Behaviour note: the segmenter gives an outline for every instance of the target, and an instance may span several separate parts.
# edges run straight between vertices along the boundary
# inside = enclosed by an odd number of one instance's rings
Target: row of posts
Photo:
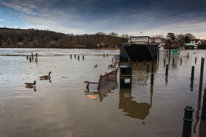
[[[184,109],[185,111],[183,119],[184,123],[183,124],[182,137],[191,137],[192,125],[192,121],[193,121],[192,117],[194,116],[192,116],[194,109],[190,106],[186,106]],[[204,59],[202,56],[201,60],[200,75],[199,87],[199,91],[198,98],[201,98],[202,92],[201,94],[202,90],[203,75],[204,71]],[[205,119],[206,119],[206,89],[205,87],[204,92],[202,106],[202,110],[201,117]],[[195,67],[193,66],[192,65],[191,74],[191,78],[193,81],[194,77],[194,71]],[[165,75],[168,76],[168,64],[166,64],[166,70]],[[197,57],[195,57],[195,65],[197,61]],[[182,64],[182,57],[180,60],[180,64]],[[189,52],[187,55],[187,59],[189,56]],[[166,62],[164,58],[164,64],[165,66],[165,62]],[[170,59],[170,53],[169,55],[169,61]],[[173,65],[174,63],[174,58],[173,60]]]
[[[79,54],[78,56],[75,54],[74,53],[74,57],[76,60],[76,55],[78,60],[80,59],[80,58]],[[84,60],[84,55],[82,55],[82,60]],[[72,59],[72,55],[70,55],[71,60]]]
[[[192,114],[194,110],[193,109],[191,106],[187,106],[184,108],[185,112],[183,119],[184,121],[183,126],[182,137],[191,137],[192,123],[193,119],[192,118]],[[204,58],[201,58],[200,76],[199,87],[199,93],[198,97],[201,98],[202,87],[204,66]],[[201,116],[202,118],[206,119],[206,89],[205,87],[204,91],[202,107],[202,111]],[[151,85],[155,84],[154,83],[153,65],[153,59],[152,61],[152,66],[151,81]],[[194,72],[195,68],[196,67],[192,66],[191,73],[191,78],[193,81],[194,77]],[[166,70],[165,75],[168,76],[168,64],[166,64]],[[147,63],[147,72],[149,72],[149,63]],[[133,65],[133,61],[132,63],[129,59],[129,63],[132,67]],[[195,65],[197,61],[197,57],[195,57]],[[180,64],[182,64],[182,57],[180,60]],[[158,53],[158,61],[159,59],[159,51]],[[187,55],[187,59],[189,56],[189,52]],[[173,57],[173,65],[175,60]],[[166,61],[164,58],[164,66]],[[169,55],[169,61],[170,59],[170,53]],[[145,64],[145,59],[144,61],[144,66]],[[137,64],[138,60],[137,62],[136,60],[136,66]],[[156,61],[155,59],[155,63],[156,65]]]
[[[32,61],[34,57],[33,53],[31,53],[31,56],[26,55],[28,56],[26,56],[28,61],[29,58],[30,63]],[[37,54],[38,56],[37,52],[36,54],[35,57],[36,55],[35,61],[39,61],[38,60]]]

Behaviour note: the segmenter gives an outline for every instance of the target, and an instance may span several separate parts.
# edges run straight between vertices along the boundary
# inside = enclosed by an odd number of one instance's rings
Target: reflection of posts
[[[190,84],[190,91],[193,91],[193,87],[194,79],[190,79],[191,83]]]
[[[166,74],[165,79],[165,83],[167,86],[168,80],[168,76]]]
[[[201,117],[206,119],[206,87],[204,90],[203,101],[202,108],[202,112]]]
[[[199,120],[200,119],[199,116],[200,112],[199,114],[201,106],[201,98],[198,98],[198,104],[196,114],[196,121],[193,128],[193,133],[196,133],[196,127]]]

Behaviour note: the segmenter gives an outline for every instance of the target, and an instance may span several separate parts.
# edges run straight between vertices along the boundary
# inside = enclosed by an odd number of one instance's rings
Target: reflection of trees
[[[115,81],[112,81],[108,83],[102,87],[97,91],[90,91],[90,89],[85,90],[85,95],[94,95],[95,94],[99,96],[99,99],[101,103],[103,99],[103,98],[109,96],[106,94],[111,93],[112,93],[111,90],[115,90],[113,89],[117,88],[118,84],[116,79]]]
[[[120,89],[119,96],[119,109],[123,109],[123,112],[127,112],[126,116],[130,116],[132,118],[136,118],[144,120],[149,114],[149,110],[152,106],[152,100],[153,90],[153,86],[151,86],[151,91],[150,104],[148,103],[137,103],[136,101],[132,101],[132,97],[133,98],[131,93],[131,89]]]

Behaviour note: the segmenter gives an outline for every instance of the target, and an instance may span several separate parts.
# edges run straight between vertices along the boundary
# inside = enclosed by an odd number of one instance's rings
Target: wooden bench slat
[[[102,76],[103,75],[100,75],[99,80],[99,82],[95,82],[85,81],[83,82],[88,84],[87,85],[86,88],[89,88],[89,84],[98,84],[97,89],[100,89],[102,80],[103,77],[107,77],[107,80],[105,81],[112,81],[110,80],[109,80],[108,76],[111,74],[114,74],[116,79],[117,75],[118,67],[117,69],[112,71],[108,73],[104,73],[106,74]]]

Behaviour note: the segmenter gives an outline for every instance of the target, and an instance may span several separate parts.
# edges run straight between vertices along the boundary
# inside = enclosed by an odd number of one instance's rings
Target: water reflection
[[[123,109],[123,113],[124,112],[128,113],[124,115],[128,116],[132,118],[135,118],[143,120],[149,115],[149,110],[152,106],[153,87],[153,85],[151,85],[150,90],[151,95],[150,96],[150,103],[137,103],[136,101],[132,101],[132,99],[135,97],[132,97],[132,93],[131,89],[123,89],[121,88],[119,92],[119,109]],[[144,121],[143,124],[145,124]]]
[[[165,86],[167,86],[168,80],[168,76],[166,74],[165,79]]]
[[[86,94],[89,98],[91,97],[91,99],[94,99],[94,96],[88,96],[89,95],[98,95],[99,97],[99,101],[102,102],[104,97],[105,97],[109,96],[106,94],[111,93],[112,93],[111,90],[113,90],[119,87],[118,86],[117,80],[113,80],[115,81],[112,81],[108,83],[96,91],[90,91],[89,87],[86,91],[85,89],[85,96]]]
[[[193,90],[194,79],[190,79],[191,83],[190,84],[190,91],[194,91]]]
[[[199,137],[206,137],[206,119],[201,119],[200,123],[199,132]]]
[[[201,98],[198,98],[198,104],[196,114],[196,121],[194,125],[193,132],[194,133],[196,133],[196,127],[198,123],[200,118],[199,117],[201,106]]]
[[[37,91],[36,87],[33,87],[25,86],[25,88],[34,89],[34,93],[35,92]]]
[[[40,81],[49,81],[49,83],[52,83],[52,80],[50,79],[40,79]]]

